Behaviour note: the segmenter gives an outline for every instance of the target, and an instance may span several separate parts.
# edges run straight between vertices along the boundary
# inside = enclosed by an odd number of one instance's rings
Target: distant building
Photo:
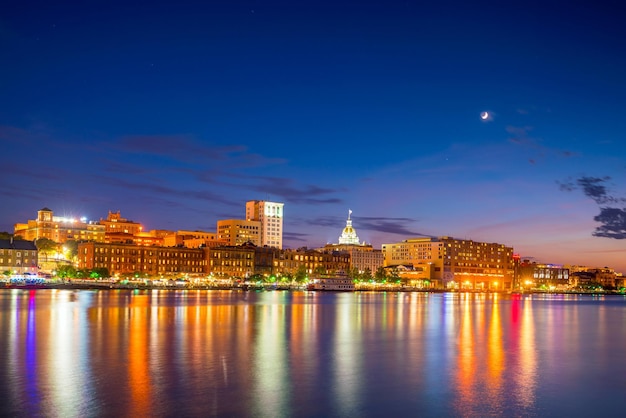
[[[79,219],[54,216],[53,211],[48,208],[44,208],[38,211],[36,219],[27,221],[27,223],[16,223],[14,226],[14,235],[19,236],[28,241],[33,241],[42,238],[46,238],[54,241],[58,243],[64,243],[69,240],[104,242],[105,238],[105,231],[106,227],[96,222],[89,222],[84,219]]]
[[[142,225],[138,223],[122,217],[120,211],[114,212],[109,211],[106,219],[100,219],[99,224],[104,225],[105,229],[105,243],[133,243],[135,235],[141,233],[143,229]]]
[[[217,220],[217,236],[218,240],[222,241],[231,246],[241,245],[250,242],[257,246],[261,246],[261,222],[257,220],[248,220],[229,219],[225,220]]]
[[[34,242],[32,241],[9,239],[0,239],[0,273],[9,272],[16,274],[32,273],[34,274],[38,273],[38,251]]]
[[[246,220],[251,221],[256,221],[260,222],[260,246],[267,246],[282,249],[283,243],[283,222],[284,214],[283,210],[284,204],[280,203],[266,201],[252,200],[246,203]]]
[[[167,235],[173,231],[151,230],[149,231],[136,233],[132,238],[132,244],[146,246],[164,246],[163,241]]]
[[[178,246],[183,246],[189,248],[211,247],[228,244],[227,242],[218,238],[218,234],[213,232],[178,230],[180,231],[173,232],[163,237],[163,246],[169,247]]]

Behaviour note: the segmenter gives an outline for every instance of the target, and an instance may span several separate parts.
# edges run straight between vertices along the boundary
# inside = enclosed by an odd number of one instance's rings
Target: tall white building
[[[283,237],[283,219],[284,215],[283,208],[284,204],[280,203],[264,201],[253,200],[246,202],[246,220],[251,221],[256,221],[260,222],[260,240],[261,246],[267,246],[282,249]]]

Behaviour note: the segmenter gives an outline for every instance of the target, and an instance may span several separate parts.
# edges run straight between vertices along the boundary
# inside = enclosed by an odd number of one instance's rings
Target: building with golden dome
[[[352,224],[351,214],[353,210],[349,210],[348,217],[346,221],[346,225],[343,229],[338,244],[327,244],[322,250],[342,251],[347,252],[350,256],[350,268],[357,268],[361,273],[369,269],[372,274],[376,272],[379,267],[383,266],[383,255],[381,250],[376,250],[369,244],[360,241],[355,229]]]
[[[339,244],[348,245],[361,245],[361,244],[354,228],[352,225],[351,215],[353,210],[349,210],[348,220],[347,218],[346,224],[339,239]]]

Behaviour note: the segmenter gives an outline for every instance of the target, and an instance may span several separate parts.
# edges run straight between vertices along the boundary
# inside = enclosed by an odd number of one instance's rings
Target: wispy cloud
[[[148,195],[153,194],[157,196],[182,197],[205,201],[213,203],[218,202],[229,205],[235,205],[232,201],[226,198],[220,193],[216,193],[206,190],[190,190],[167,186],[165,183],[158,184],[142,181],[136,181],[105,176],[96,176],[101,183],[113,186],[117,189],[125,189],[135,193],[142,192],[147,192]]]
[[[123,136],[114,141],[108,143],[108,147],[117,151],[130,154],[136,154],[158,156],[183,163],[190,164],[201,162],[206,163],[221,163],[226,164],[231,168],[252,168],[285,163],[285,159],[275,158],[269,158],[257,153],[249,152],[249,148],[244,145],[232,145],[224,146],[213,144],[207,144],[191,135],[180,134],[178,135],[143,135]]]
[[[593,236],[617,239],[626,239],[626,208],[615,207],[615,204],[626,202],[626,199],[616,197],[611,195],[606,183],[612,179],[608,176],[600,177],[594,177],[584,176],[574,180],[568,180],[564,182],[558,182],[559,186],[562,191],[573,191],[579,189],[588,197],[592,199],[600,208],[600,214],[594,217],[594,221],[601,223],[592,234]]]
[[[532,136],[531,132],[535,129],[531,126],[515,126],[509,125],[504,128],[509,135],[508,141],[513,144],[532,150],[537,153],[533,157],[529,158],[529,163],[534,164],[539,160],[551,155],[567,158],[573,157],[577,154],[569,150],[553,149],[542,144],[542,139]]]
[[[0,125],[0,140],[3,141],[17,143],[31,142],[32,136],[31,132],[27,130],[17,127],[4,125]]]
[[[415,219],[407,218],[397,218],[375,217],[355,217],[355,222],[358,222],[360,228],[366,230],[376,231],[406,236],[430,236],[430,235],[409,229],[407,225],[417,222]]]
[[[407,226],[416,222],[416,219],[407,218],[369,217],[352,217],[355,225],[358,225],[358,231],[375,231],[406,236],[430,236],[430,235],[409,229]],[[345,225],[345,219],[334,217],[319,217],[305,221],[307,224],[316,226],[337,228],[341,225]]]
[[[309,242],[309,234],[300,233],[294,232],[284,232],[283,237],[285,241],[294,242],[300,242],[305,243]]]
[[[341,189],[326,188],[314,185],[297,186],[292,179],[281,177],[256,177],[261,183],[245,186],[249,189],[262,194],[266,194],[279,197],[291,203],[315,204],[326,203],[341,203],[342,199],[336,197],[328,196],[336,193],[340,193],[345,191],[345,189]]]

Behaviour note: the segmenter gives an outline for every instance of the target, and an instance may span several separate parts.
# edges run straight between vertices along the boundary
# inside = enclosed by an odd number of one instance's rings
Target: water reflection
[[[337,410],[340,416],[358,416],[358,403],[361,379],[360,372],[361,368],[359,363],[360,357],[357,352],[362,343],[360,330],[361,318],[360,306],[351,302],[352,294],[342,294],[336,305],[332,306],[335,310],[334,339],[332,349],[334,355],[332,365],[333,375],[331,384],[334,389],[333,409]]]
[[[0,416],[381,416],[396,415],[431,416],[510,416],[580,414],[592,413],[594,396],[603,396],[603,416],[621,411],[621,386],[611,371],[626,367],[620,348],[626,346],[626,303],[625,299],[545,296],[511,297],[496,294],[356,293],[189,291],[103,291],[93,292],[1,290],[0,295]]]
[[[501,412],[500,406],[506,401],[503,390],[503,374],[505,370],[505,361],[503,335],[500,312],[499,294],[493,295],[490,313],[491,317],[489,321],[488,330],[487,345],[488,351],[487,356],[486,393],[493,415]]]
[[[289,346],[286,336],[286,324],[288,323],[285,312],[286,306],[279,303],[279,298],[286,294],[282,292],[273,292],[266,306],[257,307],[258,315],[263,319],[256,322],[256,331],[252,377],[253,415],[258,416],[290,416],[288,401],[292,387],[288,369],[289,363],[284,360],[289,359]]]
[[[535,334],[533,316],[532,303],[530,299],[524,299],[523,302],[515,300],[514,307],[515,310],[521,309],[521,322],[519,328],[519,340],[514,342],[519,346],[518,364],[516,368],[518,371],[515,383],[519,406],[521,409],[529,409],[533,404],[535,400],[535,395],[537,372],[537,367],[535,343]],[[557,319],[554,324],[561,324]]]

